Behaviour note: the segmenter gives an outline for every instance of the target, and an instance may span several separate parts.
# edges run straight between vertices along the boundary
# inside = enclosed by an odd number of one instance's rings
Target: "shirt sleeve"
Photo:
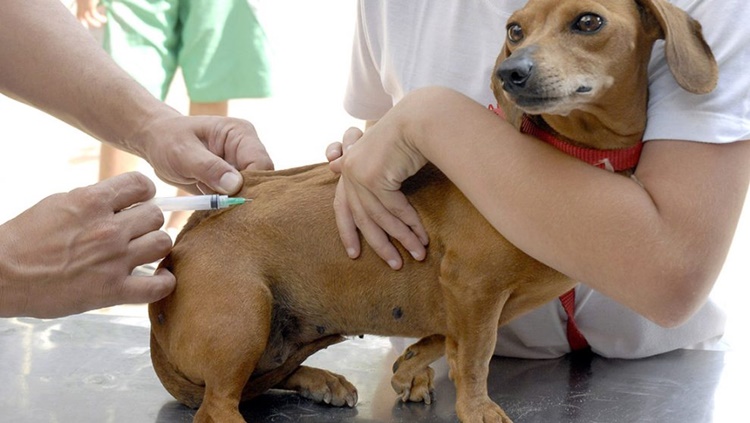
[[[368,14],[370,21],[365,21],[363,9],[368,6],[362,0],[358,3],[357,14],[357,24],[355,29],[349,78],[344,99],[344,108],[353,117],[364,120],[379,120],[393,105],[393,99],[385,90],[380,74],[378,58],[382,55],[377,45],[371,45],[370,40],[375,41],[375,37],[369,37],[368,31],[368,25],[377,25],[379,16],[371,10]]]

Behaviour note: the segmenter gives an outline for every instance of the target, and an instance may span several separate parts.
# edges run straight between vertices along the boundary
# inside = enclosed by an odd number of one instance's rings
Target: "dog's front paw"
[[[354,407],[358,400],[358,394],[356,388],[347,380],[343,376],[321,369],[302,366],[288,378],[285,384],[287,388],[297,391],[300,396],[318,402],[340,407],[345,405],[350,407]]]
[[[461,404],[457,401],[456,409],[459,419],[462,423],[513,423],[511,419],[507,416],[500,406],[499,406],[488,398],[486,400],[482,401],[478,404]]]
[[[434,389],[433,381],[435,371],[429,366],[413,371],[405,371],[404,367],[398,369],[391,378],[391,384],[396,393],[398,394],[403,402],[423,402],[430,405],[432,398],[432,393]]]

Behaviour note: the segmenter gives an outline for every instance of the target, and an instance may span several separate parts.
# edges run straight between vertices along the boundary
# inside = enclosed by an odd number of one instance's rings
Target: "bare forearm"
[[[98,139],[114,143],[123,148],[142,155],[132,136],[147,118],[162,114],[176,113],[154,98],[115,64],[58,0],[14,1],[2,0],[3,12],[0,16],[0,39],[4,47],[0,51],[0,63],[3,69],[0,75],[0,89],[4,94],[40,109],[87,132]]]
[[[405,103],[395,109],[409,110],[410,116],[402,120],[406,137],[424,156],[447,174],[500,233],[528,254],[615,299],[658,323],[672,325],[681,322],[704,302],[721,268],[738,220],[749,178],[746,164],[750,156],[749,143],[721,146],[692,143],[656,142],[647,144],[637,175],[642,185],[630,179],[594,168],[561,153],[543,143],[520,134],[466,97],[441,89],[429,89],[408,97],[403,102],[421,102],[422,107]],[[733,169],[734,176],[722,180],[721,188],[704,186],[717,178],[717,169]]]

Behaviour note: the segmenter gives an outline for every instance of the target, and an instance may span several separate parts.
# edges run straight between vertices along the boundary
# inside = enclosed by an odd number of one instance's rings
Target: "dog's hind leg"
[[[200,341],[200,345],[193,346],[203,357],[200,367],[200,373],[205,383],[205,391],[202,403],[194,419],[194,423],[244,423],[245,421],[239,411],[239,405],[244,387],[264,353],[269,335],[272,309],[272,294],[263,284],[247,283],[243,291],[244,304],[240,307],[231,307],[232,313],[225,313],[222,308],[217,308],[212,313],[201,313],[202,325],[206,332]],[[237,322],[242,322],[240,327],[248,329],[240,332],[235,330],[238,326]]]
[[[248,383],[243,394],[243,400],[252,398],[272,388],[296,391],[301,396],[315,401],[337,406],[347,406],[352,407],[358,402],[358,396],[356,388],[342,376],[324,370],[301,365],[309,356],[322,349],[345,340],[341,335],[330,335],[305,344],[291,355],[287,359],[281,366],[257,377],[253,377]]]
[[[423,402],[430,405],[432,399],[434,371],[429,365],[445,354],[445,337],[441,335],[431,335],[421,339],[407,348],[393,364],[393,375],[391,379],[391,385],[403,402]]]
[[[281,389],[287,389],[295,391],[301,396],[312,400],[318,402],[340,407],[345,405],[351,407],[355,406],[358,400],[358,394],[356,388],[347,380],[342,376],[322,369],[305,366],[300,366],[297,370],[281,383],[277,387]]]
[[[451,376],[456,387],[456,411],[461,423],[512,423],[502,409],[489,398],[487,386],[489,371],[489,363],[492,357],[497,336],[497,324],[503,307],[511,294],[507,291],[499,293],[487,289],[498,285],[490,281],[484,281],[477,279],[472,287],[456,280],[442,281],[445,288],[448,334],[446,338],[446,352]]]

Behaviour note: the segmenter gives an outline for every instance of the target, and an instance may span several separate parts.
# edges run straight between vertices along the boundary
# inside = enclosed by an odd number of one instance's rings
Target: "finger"
[[[342,148],[342,144],[337,142],[338,146],[333,148],[333,150],[329,150],[333,144],[329,148],[329,149],[326,153],[329,160],[329,169],[333,172],[340,175],[342,173],[344,157],[343,158],[343,153],[340,149],[338,152],[338,157],[334,158],[337,153],[335,150],[337,148]]]
[[[241,168],[247,170],[274,170],[275,167],[273,162],[270,158],[270,156],[265,155],[263,156],[251,161],[246,165]]]
[[[134,268],[140,265],[154,262],[165,257],[171,251],[172,245],[172,241],[169,235],[163,231],[155,230],[132,240],[128,245],[128,256],[130,260],[130,267]]]
[[[222,130],[218,132],[224,135],[218,137],[214,137],[213,143],[208,137],[208,144],[209,150],[222,157],[231,165],[240,170],[274,170],[274,165],[265,147],[260,140],[254,126],[250,122],[240,119],[224,119],[221,126]]]
[[[160,267],[153,276],[130,276],[125,279],[118,294],[118,298],[113,299],[115,304],[132,304],[151,303],[159,300],[167,296],[173,291],[176,284],[176,278],[167,270]]]
[[[345,152],[347,150],[363,136],[363,132],[358,128],[350,126],[344,134],[341,143],[333,143],[329,145],[326,151],[326,156],[329,162],[329,166],[332,171],[336,173],[341,173],[343,163],[342,159]]]
[[[327,146],[325,154],[328,161],[331,162],[335,161],[343,155],[343,144],[340,142],[334,142]]]
[[[399,242],[415,260],[423,260],[426,255],[425,245],[413,228],[421,229],[421,233],[427,240],[426,233],[422,227],[418,215],[401,191],[395,191],[384,194],[380,199],[376,199],[374,195],[363,195],[363,204],[368,212],[369,219],[380,229]],[[380,236],[371,229],[369,222],[366,229],[360,226],[361,231],[370,244],[374,242],[381,243]],[[388,254],[390,258],[392,253],[386,248],[377,244],[383,254]],[[388,245],[393,243],[388,239]],[[376,241],[371,237],[378,237]],[[389,259],[381,255],[385,260]],[[357,221],[358,227],[361,222]]]
[[[346,198],[345,190],[342,179],[338,181],[333,205],[335,216],[340,238],[346,250],[348,256],[353,259],[359,257],[361,250],[359,234]]]
[[[142,174],[135,172],[130,172],[106,179],[92,186],[114,211],[120,211],[137,203],[144,202],[152,198],[156,191],[155,186],[151,180]]]
[[[342,140],[343,148],[343,152],[344,152],[360,139],[363,136],[363,132],[359,128],[353,127],[349,127],[345,132]]]
[[[399,240],[415,259],[422,260],[427,252],[423,247],[429,244],[429,238],[427,232],[422,223],[418,213],[413,207],[406,197],[400,190],[388,192],[381,200],[387,210],[399,221],[404,223],[408,228],[407,233],[401,234],[390,234]]]
[[[384,218],[379,218],[380,222],[388,221],[388,225],[379,224],[369,216],[381,214],[388,214],[384,207],[370,193],[364,193],[360,195],[356,195],[352,189],[347,188],[347,194],[346,194],[354,222],[369,246],[371,247],[380,258],[387,262],[390,267],[397,270],[402,267],[403,261],[401,256],[396,248],[389,239],[387,230],[393,230],[393,226],[399,224]],[[361,197],[370,197],[369,205],[365,208],[361,202]]]
[[[205,149],[192,149],[183,159],[184,167],[185,171],[184,176],[206,186],[212,192],[230,195],[234,194],[240,190],[243,182],[243,178],[237,169],[233,168],[230,164],[211,152]]]
[[[115,216],[116,221],[119,227],[126,231],[131,240],[142,236],[150,232],[158,230],[164,223],[164,215],[160,208],[152,203],[146,202],[137,206],[119,211]]]

